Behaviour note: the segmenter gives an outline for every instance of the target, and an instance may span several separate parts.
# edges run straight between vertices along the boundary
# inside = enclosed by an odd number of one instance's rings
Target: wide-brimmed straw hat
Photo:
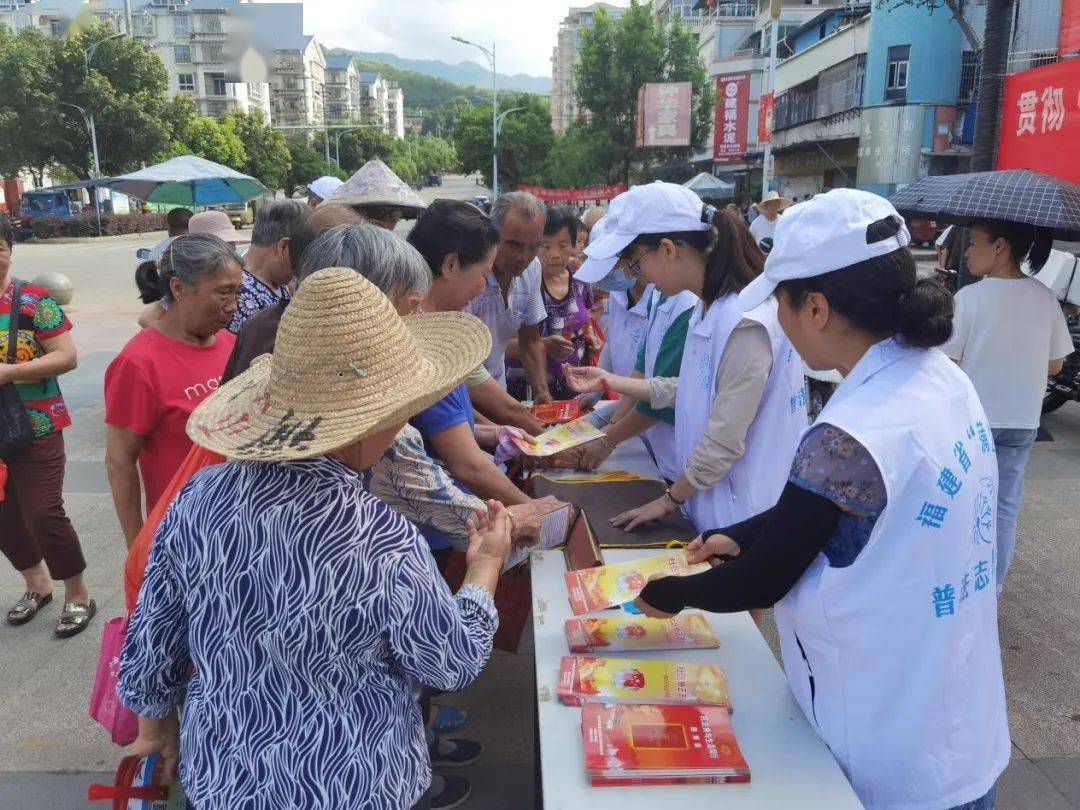
[[[401,318],[381,291],[351,268],[328,268],[307,277],[281,318],[273,355],[260,357],[246,372],[222,386],[195,409],[187,424],[187,433],[194,442],[229,458],[270,461],[296,460],[331,452],[405,421],[447,394],[487,359],[491,346],[491,335],[481,321],[464,313],[430,313]]]
[[[773,203],[778,203],[778,209],[782,211],[788,207],[791,203],[791,199],[780,195],[777,191],[773,190],[767,193],[757,205],[759,210],[763,206]]]
[[[372,158],[325,200],[324,204],[354,206],[387,206],[401,208],[406,217],[414,217],[427,208],[427,204],[379,158]]]

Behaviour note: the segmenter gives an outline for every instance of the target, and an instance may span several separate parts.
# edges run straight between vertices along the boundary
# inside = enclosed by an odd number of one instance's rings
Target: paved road
[[[123,547],[104,473],[101,381],[105,366],[136,329],[133,321],[139,308],[132,279],[135,249],[154,238],[126,238],[89,245],[18,245],[15,251],[16,272],[26,279],[46,270],[64,271],[76,284],[76,297],[69,309],[81,355],[79,368],[64,379],[64,390],[76,424],[66,433],[69,453],[66,501],[91,563],[86,575],[101,610],[95,629],[64,643],[51,637],[57,609],[53,608],[23,629],[0,625],[0,810],[65,810],[84,807],[85,787],[92,775],[113,770],[121,754],[85,714],[103,621],[122,610],[120,583]],[[1056,810],[1080,806],[1080,599],[1080,547],[1075,536],[1080,510],[1080,407],[1069,405],[1045,421],[1056,440],[1036,446],[1029,469],[1027,499],[1021,516],[1017,559],[1001,603],[1001,628],[1014,750],[1013,761],[1001,785],[999,807]],[[467,770],[475,785],[469,808],[529,809],[533,806],[532,642],[527,636],[518,656],[497,653],[484,675],[456,700],[476,718],[469,735],[484,741],[488,751],[481,763]],[[468,197],[481,192],[471,180],[449,178],[442,188],[424,189],[424,197]],[[21,594],[20,577],[0,564],[0,606],[6,606]]]

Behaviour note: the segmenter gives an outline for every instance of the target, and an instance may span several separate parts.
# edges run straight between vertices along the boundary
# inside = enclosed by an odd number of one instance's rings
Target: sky
[[[456,35],[489,46],[495,41],[498,72],[508,74],[521,73],[542,76],[551,74],[551,57],[559,24],[566,15],[571,4],[568,0],[303,0],[306,34],[314,34],[323,45],[367,51],[383,51],[410,58],[437,59],[453,64],[466,60],[485,64],[484,56],[474,49],[452,41],[451,36]],[[614,5],[629,5],[629,0],[607,0]],[[574,6],[588,6],[591,0],[575,0]]]

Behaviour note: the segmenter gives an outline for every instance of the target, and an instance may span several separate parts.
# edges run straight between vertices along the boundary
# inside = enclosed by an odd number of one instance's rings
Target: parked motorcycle
[[[1080,315],[1074,314],[1066,317],[1073,344],[1074,350],[1065,360],[1062,370],[1058,375],[1049,378],[1042,408],[1042,414],[1053,412],[1069,401],[1080,401]]]

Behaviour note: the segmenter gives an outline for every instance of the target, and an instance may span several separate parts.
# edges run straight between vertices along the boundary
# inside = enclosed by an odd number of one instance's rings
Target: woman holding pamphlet
[[[815,369],[838,369],[845,378],[812,428],[803,436],[783,492],[774,506],[746,520],[706,531],[689,546],[687,564],[721,562],[704,572],[654,579],[642,588],[636,606],[653,618],[669,617],[688,607],[726,613],[774,604],[787,681],[808,720],[826,742],[867,808],[993,808],[996,781],[1009,760],[1010,748],[999,647],[994,561],[998,475],[988,421],[972,382],[939,349],[952,331],[952,299],[940,285],[917,277],[905,224],[888,201],[866,192],[840,188],[795,206],[780,220],[763,276],[740,293],[739,306],[750,312],[775,294],[780,322],[798,353]]]
[[[776,300],[770,295],[748,313],[739,310],[738,293],[762,272],[762,257],[744,251],[740,222],[702,203],[695,193],[682,186],[659,182],[636,187],[612,201],[603,236],[591,243],[586,252],[590,260],[615,260],[628,278],[643,277],[665,295],[674,296],[688,290],[700,298],[688,324],[678,378],[635,379],[613,375],[599,368],[577,368],[566,371],[569,385],[580,393],[608,389],[660,408],[675,407],[675,441],[679,475],[661,498],[612,518],[614,523],[630,530],[647,521],[659,519],[683,507],[699,531],[744,520],[776,502],[786,479],[785,473],[807,421],[801,362],[778,324]]]

